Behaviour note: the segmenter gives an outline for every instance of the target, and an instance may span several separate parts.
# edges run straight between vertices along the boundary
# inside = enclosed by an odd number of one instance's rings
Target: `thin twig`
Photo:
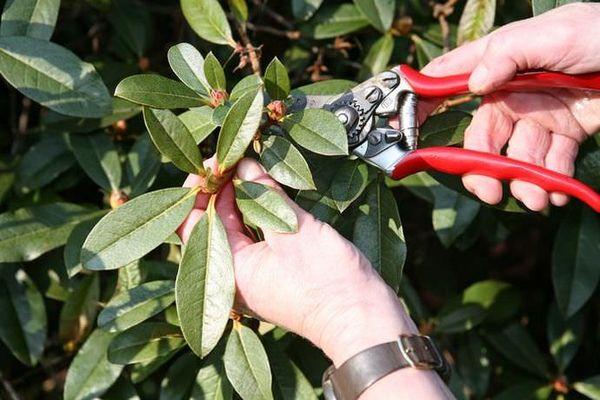
[[[300,31],[296,30],[291,31],[287,31],[281,30],[267,26],[261,26],[253,24],[254,23],[247,22],[246,25],[248,29],[257,32],[262,32],[271,34],[276,36],[285,37],[292,40],[296,40],[300,38]]]
[[[253,72],[257,75],[261,75],[261,68],[259,58],[257,54],[256,49],[251,42],[247,34],[245,26],[240,24],[241,23],[236,23],[237,29],[242,43],[245,48],[248,55]],[[239,52],[242,53],[242,51]]]
[[[253,0],[254,4],[267,14],[271,18],[289,30],[294,30],[294,25],[288,21],[285,17],[279,14],[267,6],[266,3],[263,3],[259,0]]]
[[[432,4],[433,10],[433,14],[434,18],[437,18],[440,25],[443,41],[443,52],[445,53],[450,50],[450,32],[449,25],[447,21],[447,17],[451,15],[454,11],[454,7],[458,0],[447,0],[444,4],[434,3]]]
[[[8,395],[10,400],[20,400],[19,396],[12,386],[10,382],[4,378],[3,374],[0,371],[0,379],[2,383],[2,385],[5,391]]]
[[[438,108],[431,114],[433,115],[438,114],[444,112],[450,108],[459,105],[467,103],[471,101],[475,98],[473,95],[463,95],[465,96],[457,97],[452,99],[448,99],[438,106]]]

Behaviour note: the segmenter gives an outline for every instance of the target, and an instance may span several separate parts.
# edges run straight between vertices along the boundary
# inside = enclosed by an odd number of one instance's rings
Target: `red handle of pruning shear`
[[[600,73],[593,73],[574,75],[555,72],[529,72],[527,73],[517,74],[513,79],[498,90],[523,91],[553,88],[587,89],[592,90],[600,90]],[[469,92],[468,84],[469,74],[454,75],[443,77],[432,77],[422,74],[414,69],[407,65],[400,65],[398,68],[416,94],[422,97],[446,97]]]
[[[487,176],[502,180],[520,180],[532,183],[549,192],[560,192],[579,199],[587,204],[597,212],[600,212],[600,195],[591,188],[579,181],[568,176],[534,165],[499,155],[452,147],[430,147],[413,151],[404,157],[391,174],[392,178],[398,180],[415,173],[422,171],[433,170],[453,175],[476,174]]]

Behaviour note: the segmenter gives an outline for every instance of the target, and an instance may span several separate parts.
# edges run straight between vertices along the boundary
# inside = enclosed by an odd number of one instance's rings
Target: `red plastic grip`
[[[587,204],[597,212],[600,212],[600,195],[587,185],[571,177],[534,165],[500,155],[459,148],[453,147],[428,147],[411,152],[397,165],[391,175],[392,178],[398,180],[421,171],[433,170],[452,175],[479,174],[502,180],[520,180],[532,183],[549,192],[560,192],[579,199]]]
[[[518,74],[511,81],[497,89],[500,90],[523,91],[553,88],[566,88],[577,89],[600,90],[600,73],[593,73],[574,75],[555,72],[530,72]],[[469,74],[456,75],[452,75],[444,77],[431,77],[423,74],[405,64],[399,66],[398,69],[410,85],[416,94],[422,97],[446,97],[469,92],[468,86]]]

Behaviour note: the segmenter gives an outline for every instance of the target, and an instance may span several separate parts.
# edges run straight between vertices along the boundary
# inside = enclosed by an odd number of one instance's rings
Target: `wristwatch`
[[[450,371],[450,366],[430,337],[423,335],[400,335],[396,341],[380,344],[362,351],[346,361],[338,368],[331,366],[324,372],[322,384],[325,400],[355,400],[370,386],[387,375],[399,369],[407,367],[425,370],[435,370],[446,382],[449,377]]]

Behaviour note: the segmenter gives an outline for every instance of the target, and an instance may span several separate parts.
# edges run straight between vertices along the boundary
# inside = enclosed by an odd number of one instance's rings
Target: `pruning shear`
[[[499,155],[454,147],[432,147],[417,149],[419,129],[417,114],[418,98],[448,97],[468,92],[468,74],[439,77],[431,77],[424,75],[407,65],[401,65],[390,70],[385,71],[341,94],[333,96],[314,95],[294,96],[290,109],[322,108],[334,113],[345,126],[350,151],[361,159],[383,171],[393,179],[398,180],[417,172],[433,170],[452,175],[479,174],[506,181],[519,180],[530,182],[550,192],[560,192],[579,199],[587,204],[596,211],[600,213],[600,194],[574,178],[531,164]],[[600,73],[573,75],[545,71],[518,74],[500,89],[512,91],[532,91],[553,88],[600,90]],[[388,118],[397,115],[400,121],[399,129],[376,126],[376,117]]]

